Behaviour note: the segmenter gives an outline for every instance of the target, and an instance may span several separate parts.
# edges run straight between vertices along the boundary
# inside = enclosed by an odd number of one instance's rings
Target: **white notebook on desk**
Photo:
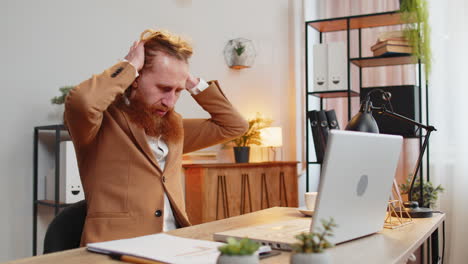
[[[202,263],[204,264],[215,263],[220,253],[217,248],[225,243],[209,241],[183,238],[162,233],[158,234],[150,235],[140,237],[87,244],[87,249],[92,252],[100,253],[109,255],[114,254],[119,254],[170,263],[178,263],[182,264],[187,263]]]

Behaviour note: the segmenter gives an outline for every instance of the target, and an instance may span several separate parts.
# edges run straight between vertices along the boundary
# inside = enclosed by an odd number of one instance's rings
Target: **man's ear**
[[[134,82],[133,82],[129,88],[130,89],[127,89],[128,93],[127,96],[128,94],[129,99],[133,99],[136,93],[136,91],[138,88],[138,84],[139,78],[136,78]]]

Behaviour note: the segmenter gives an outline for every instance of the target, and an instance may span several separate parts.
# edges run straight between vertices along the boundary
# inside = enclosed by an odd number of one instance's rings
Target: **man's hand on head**
[[[189,91],[191,91],[200,81],[200,79],[195,77],[191,74],[189,74],[189,76],[186,81],[186,86],[185,88]]]
[[[130,48],[128,53],[125,57],[126,60],[135,67],[137,72],[138,72],[143,68],[144,62],[144,42],[142,41],[135,41],[131,47]]]

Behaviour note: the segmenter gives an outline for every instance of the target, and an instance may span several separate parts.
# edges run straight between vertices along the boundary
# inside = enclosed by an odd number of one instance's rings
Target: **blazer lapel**
[[[150,161],[158,170],[162,175],[162,171],[147,141],[146,135],[143,129],[139,128],[137,125],[130,121],[125,112],[122,111],[129,125],[130,129],[140,148]]]

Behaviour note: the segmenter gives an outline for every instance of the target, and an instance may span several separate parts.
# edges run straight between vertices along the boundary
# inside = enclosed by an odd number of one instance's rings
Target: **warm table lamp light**
[[[263,146],[268,147],[272,150],[274,154],[274,159],[272,160],[276,161],[276,152],[275,148],[277,147],[281,147],[283,143],[282,140],[282,128],[280,127],[268,127],[260,130],[260,134],[262,145]]]
[[[415,181],[421,166],[424,153],[426,149],[431,132],[437,130],[432,126],[427,126],[393,112],[386,109],[384,104],[382,107],[374,107],[370,99],[370,95],[376,91],[381,92],[384,100],[390,103],[391,94],[380,89],[375,89],[366,94],[366,100],[361,105],[359,112],[351,119],[346,128],[348,130],[375,133],[380,133],[376,122],[372,115],[372,111],[392,117],[412,124],[420,128],[424,128],[426,132],[425,138],[414,170],[408,195],[408,199],[411,200]],[[419,207],[419,204],[424,205],[423,186],[423,177],[421,173],[420,178],[420,192],[419,201],[413,201],[405,202],[405,210],[414,218],[419,218],[432,217],[432,210],[429,208]]]

